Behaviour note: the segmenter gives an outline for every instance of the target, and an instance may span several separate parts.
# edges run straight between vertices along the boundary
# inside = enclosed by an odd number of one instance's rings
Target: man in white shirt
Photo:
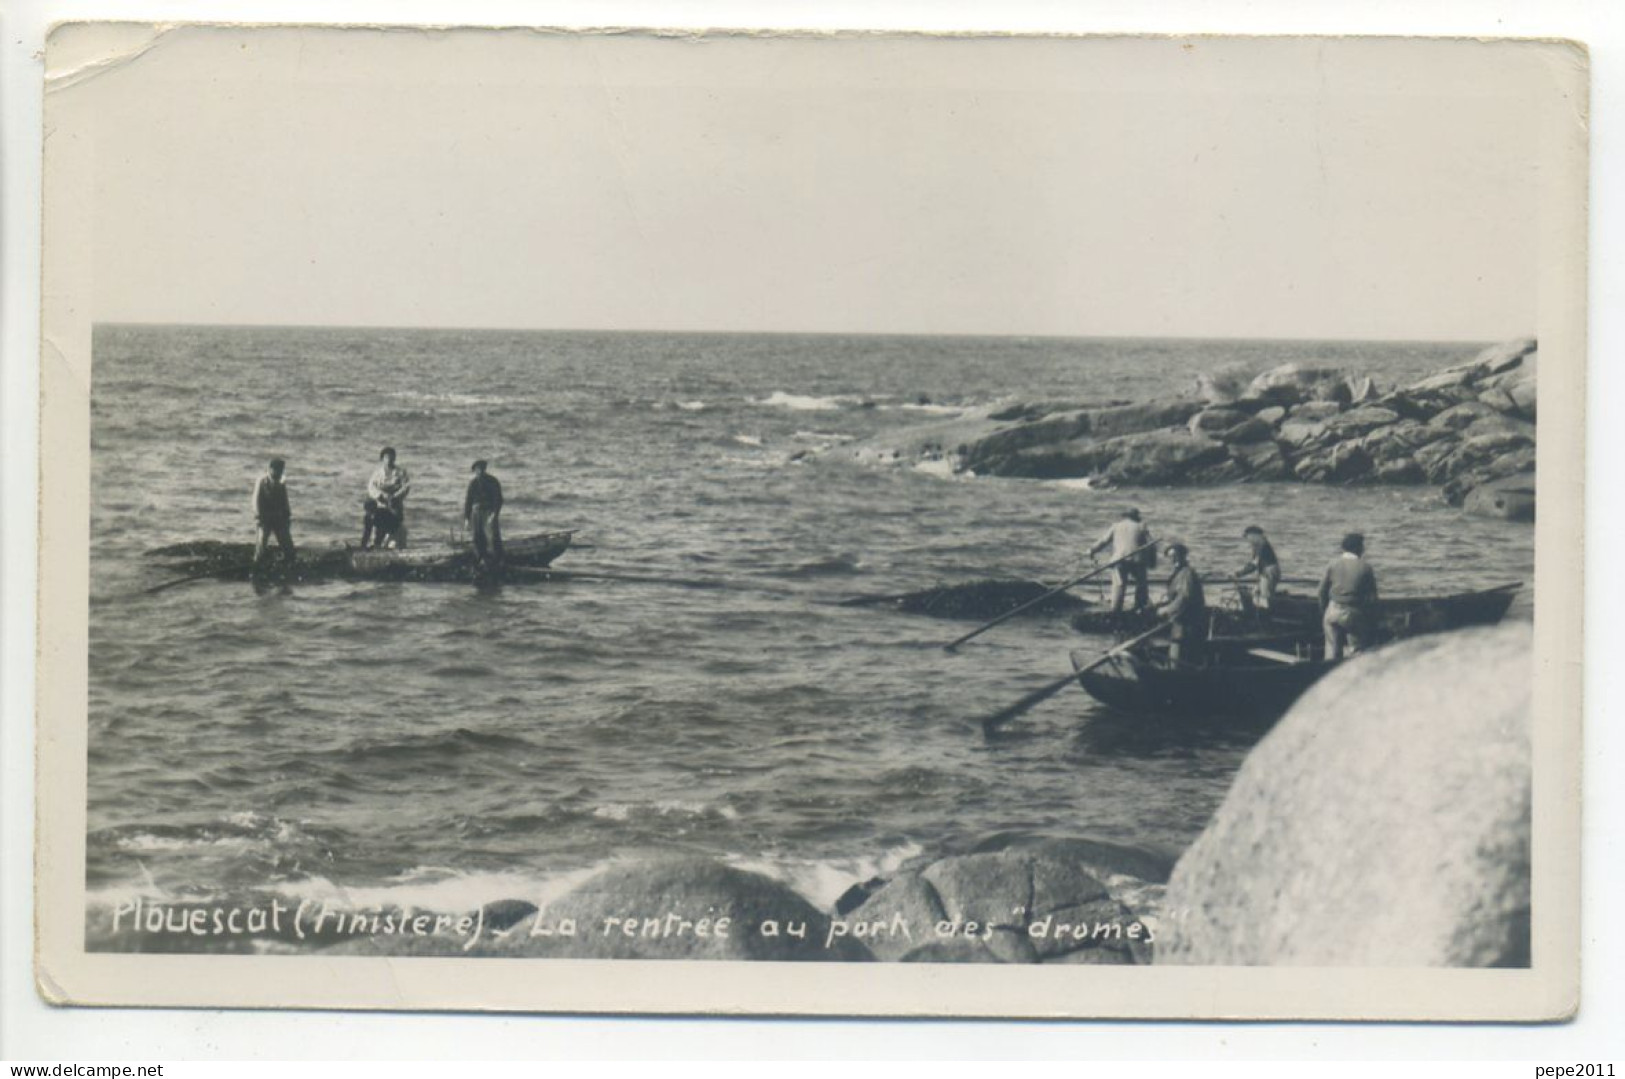
[[[1132,580],[1135,586],[1135,612],[1141,611],[1149,605],[1148,569],[1155,563],[1154,551],[1146,549],[1153,541],[1148,527],[1143,523],[1138,508],[1130,508],[1103,535],[1089,551],[1091,558],[1095,558],[1099,552],[1109,547],[1112,561],[1117,564],[1113,567],[1110,606],[1111,613],[1116,614],[1122,610],[1127,584]]]
[[[364,504],[365,510],[362,549],[368,549],[376,537],[378,547],[406,548],[407,532],[404,517],[404,502],[410,490],[410,479],[406,470],[396,464],[396,450],[392,447],[385,447],[380,453],[380,463],[368,482],[368,497]]]

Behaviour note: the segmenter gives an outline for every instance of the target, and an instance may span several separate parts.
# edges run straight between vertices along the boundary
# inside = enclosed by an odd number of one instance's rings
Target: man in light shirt
[[[1341,554],[1329,564],[1319,587],[1319,596],[1325,639],[1325,659],[1340,660],[1346,649],[1351,655],[1361,651],[1366,645],[1378,596],[1374,571],[1364,559],[1364,536],[1358,532],[1344,536]]]
[[[1149,605],[1148,569],[1155,563],[1154,550],[1146,549],[1154,541],[1137,508],[1129,508],[1103,535],[1089,551],[1092,559],[1109,546],[1113,562],[1110,608],[1112,614],[1121,613],[1128,583],[1132,580],[1135,586],[1135,611],[1139,612]]]
[[[380,463],[369,480],[365,510],[362,549],[368,549],[375,538],[377,547],[406,548],[407,532],[404,517],[404,502],[410,490],[410,479],[406,470],[396,464],[396,452],[393,447],[385,447],[380,453]]]

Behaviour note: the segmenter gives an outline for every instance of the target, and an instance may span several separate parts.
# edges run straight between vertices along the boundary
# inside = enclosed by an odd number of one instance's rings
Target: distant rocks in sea
[[[1538,344],[1527,339],[1491,346],[1471,360],[1399,387],[1383,387],[1371,376],[1309,361],[1288,363],[1249,377],[1234,370],[1198,377],[1195,393],[1169,400],[1099,405],[1009,402],[847,447],[860,461],[946,461],[954,472],[1043,479],[1084,478],[1103,486],[1169,486],[1258,481],[1439,486],[1447,501],[1478,513],[1520,520],[1533,519]],[[1497,494],[1470,497],[1490,483]]]
[[[1426,637],[1358,658],[1319,682],[1249,756],[1210,825],[1175,867],[1163,901],[1164,939],[1157,945],[1157,963],[1236,965],[1521,967],[1530,961],[1532,645],[1527,623]]]

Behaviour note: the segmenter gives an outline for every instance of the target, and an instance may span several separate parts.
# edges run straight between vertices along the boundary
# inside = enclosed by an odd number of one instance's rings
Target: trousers
[[[1281,578],[1281,573],[1279,565],[1268,565],[1259,570],[1254,595],[1254,602],[1257,607],[1264,610],[1270,609]]]
[[[254,565],[258,566],[264,559],[267,553],[270,540],[274,536],[277,541],[283,563],[288,564],[293,562],[295,554],[289,522],[261,524],[259,528],[259,534],[254,555]]]
[[[1112,581],[1110,593],[1110,611],[1115,614],[1122,610],[1128,583],[1132,580],[1135,587],[1135,611],[1142,610],[1149,604],[1149,593],[1148,574],[1145,566],[1137,561],[1117,564],[1112,570]]]
[[[364,503],[364,520],[362,542],[362,549],[369,549],[375,536],[379,547],[384,547],[387,541],[393,540],[395,548],[406,548],[406,532],[403,503],[392,505],[388,502],[368,498]]]
[[[1357,654],[1363,649],[1367,632],[1365,611],[1335,601],[1329,601],[1323,617],[1323,626],[1325,638],[1325,659],[1337,660],[1342,658],[1346,649],[1349,655]]]
[[[474,547],[477,557],[481,562],[494,561],[502,561],[503,551],[499,517],[500,510],[489,510],[485,507],[476,505],[469,516]]]

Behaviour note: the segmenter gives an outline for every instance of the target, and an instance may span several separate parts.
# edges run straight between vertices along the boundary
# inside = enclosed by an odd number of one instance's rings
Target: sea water
[[[955,477],[944,470],[856,463],[841,446],[995,400],[1105,402],[1189,394],[1199,372],[1309,359],[1397,380],[1471,357],[1476,344],[1427,344],[101,326],[94,345],[87,880],[93,907],[138,894],[156,903],[258,894],[343,895],[351,905],[468,909],[490,899],[554,895],[606,864],[686,851],[775,875],[819,903],[915,857],[965,850],[997,834],[1089,836],[1177,856],[1202,830],[1256,735],[1217,722],[1169,728],[1114,719],[1077,688],[1054,697],[987,740],[978,720],[1068,670],[1068,649],[1109,647],[1056,619],[1012,620],[950,655],[939,647],[970,627],[839,601],[993,577],[1061,581],[1125,504],[1138,504],[1156,535],[1187,541],[1202,572],[1229,573],[1246,561],[1243,526],[1265,526],[1289,576],[1316,576],[1345,530],[1362,529],[1385,593],[1449,591],[1531,579],[1530,526],[1463,516],[1430,487],[1336,488],[1285,483],[1101,493],[1071,482]],[[408,522],[417,541],[446,538],[457,528],[471,460],[484,457],[505,486],[507,535],[573,527],[581,544],[558,568],[668,579],[667,583],[581,579],[505,587],[344,581],[265,590],[210,580],[146,594],[167,577],[142,552],[186,539],[252,540],[250,488],[271,455],[285,456],[297,545],[359,541],[365,483],[384,444],[413,475]]]

